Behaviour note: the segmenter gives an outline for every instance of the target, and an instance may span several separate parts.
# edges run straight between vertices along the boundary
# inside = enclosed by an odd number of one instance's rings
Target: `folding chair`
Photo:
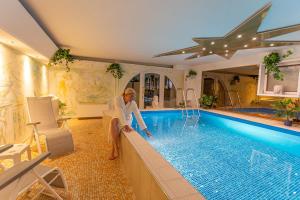
[[[46,145],[47,151],[51,152],[51,156],[55,156],[60,155],[74,151],[74,147],[72,135],[68,127],[67,126],[66,121],[71,118],[64,118],[56,119],[53,109],[51,98],[53,97],[27,97],[27,101],[28,111],[30,123],[27,124],[33,126],[33,134],[31,138],[31,143],[33,138],[35,139],[39,153],[42,153],[40,141],[40,136],[43,135],[46,137]],[[59,127],[57,121],[62,121],[62,125],[63,126]]]
[[[41,193],[55,198],[59,200],[64,200],[57,192],[54,188],[64,188],[65,192],[68,193],[68,187],[66,183],[65,178],[58,167],[52,168],[39,164],[46,159],[51,154],[48,152],[42,154],[33,160],[21,162],[21,163],[12,167],[0,174],[0,195],[1,199],[10,200],[15,200],[18,196],[26,191],[38,182],[43,186],[35,195],[32,199],[36,198]]]

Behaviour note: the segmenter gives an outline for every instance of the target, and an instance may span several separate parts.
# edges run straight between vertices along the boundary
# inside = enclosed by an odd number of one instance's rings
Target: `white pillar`
[[[196,79],[194,88],[196,93],[196,96],[199,98],[202,94],[202,71],[198,71]]]
[[[165,76],[161,74],[160,75],[159,93],[159,107],[162,108],[164,107],[164,90]]]
[[[142,109],[144,108],[144,99],[145,83],[145,74],[146,73],[142,72],[140,74],[140,89],[139,104],[139,108]]]

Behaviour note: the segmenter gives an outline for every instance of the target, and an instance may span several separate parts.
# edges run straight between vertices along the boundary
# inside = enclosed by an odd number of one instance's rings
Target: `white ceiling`
[[[192,40],[193,37],[201,37],[222,36],[238,25],[244,20],[269,1],[264,0],[151,0],[57,0],[19,0],[39,22],[53,39],[57,43],[61,46],[66,47],[71,49],[72,54],[77,55],[90,57],[127,60],[143,62],[178,65],[193,65],[218,61],[224,59],[217,56],[209,56],[206,58],[199,58],[188,62],[183,59],[189,55],[170,56],[159,58],[153,58],[154,55],[164,52],[181,48],[196,45]],[[272,0],[273,5],[268,15],[263,22],[260,30],[272,29],[295,24],[300,24],[300,0]],[[293,39],[300,39],[300,32],[292,35]],[[247,51],[251,53],[255,53],[255,51]],[[285,39],[290,39],[288,35]]]

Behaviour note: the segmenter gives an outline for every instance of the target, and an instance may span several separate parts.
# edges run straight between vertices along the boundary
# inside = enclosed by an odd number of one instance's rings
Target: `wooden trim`
[[[79,60],[83,60],[99,62],[114,63],[120,63],[133,64],[138,65],[151,66],[158,67],[169,68],[173,68],[173,65],[162,64],[154,63],[142,62],[126,60],[112,59],[103,58],[93,57],[88,57],[84,56],[74,55],[74,58]]]
[[[258,76],[258,74],[253,75],[251,74],[238,73],[232,72],[220,71],[222,70],[218,71],[220,70],[214,70],[216,71],[211,71],[209,72],[215,73],[228,74],[232,75],[245,76],[247,77]]]
[[[97,119],[101,119],[104,117],[100,116],[95,116],[97,117],[79,117],[76,119],[80,120],[84,120]]]

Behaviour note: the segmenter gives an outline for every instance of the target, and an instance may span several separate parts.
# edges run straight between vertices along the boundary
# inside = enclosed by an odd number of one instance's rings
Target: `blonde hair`
[[[126,88],[124,91],[123,95],[127,95],[132,94],[136,95],[136,91],[132,88]]]

